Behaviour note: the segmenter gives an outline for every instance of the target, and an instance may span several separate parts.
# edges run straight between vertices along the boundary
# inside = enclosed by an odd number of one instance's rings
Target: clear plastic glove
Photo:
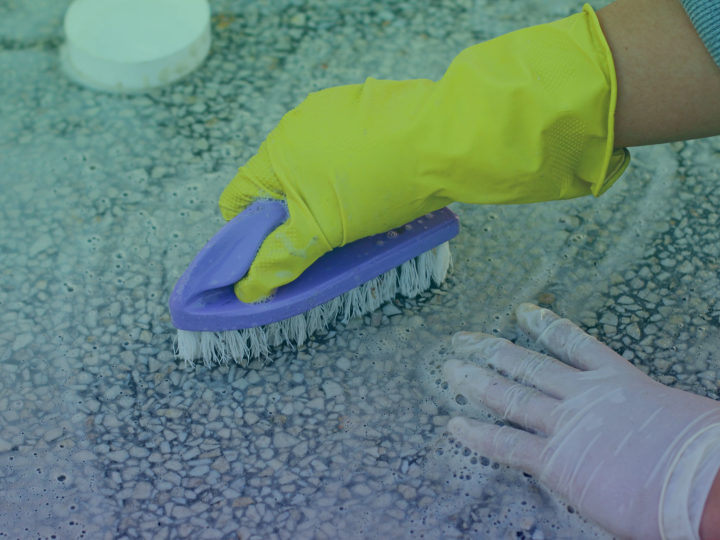
[[[616,535],[633,538],[696,539],[706,498],[720,465],[720,405],[713,400],[664,386],[648,377],[616,353],[571,323],[550,311],[524,303],[517,310],[518,324],[553,356],[544,355],[512,344],[506,340],[479,333],[457,333],[452,340],[455,348],[485,361],[493,370],[453,359],[445,364],[445,373],[452,389],[475,404],[484,404],[513,425],[499,426],[461,417],[451,419],[449,433],[482,455],[532,474],[588,517]]]

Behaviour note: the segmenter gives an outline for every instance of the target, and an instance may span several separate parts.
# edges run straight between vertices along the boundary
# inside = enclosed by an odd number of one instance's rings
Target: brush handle
[[[251,265],[263,241],[273,230],[288,218],[288,210],[284,201],[278,200],[261,199],[254,202],[222,227],[208,242],[196,256],[176,285],[170,298],[170,308],[172,313],[175,306],[187,303],[189,299],[202,298],[202,303],[209,303],[223,299],[239,301],[234,296],[231,286],[244,277]]]
[[[302,313],[358,286],[454,237],[459,229],[457,217],[447,207],[430,213],[394,230],[361,239],[327,253],[317,260],[295,280],[279,288],[269,300],[256,303],[242,303],[234,294],[233,285],[245,275],[265,237],[287,218],[288,213],[283,201],[262,200],[256,202],[224,226],[198,254],[176,285],[170,298],[170,312],[174,326],[179,329],[194,331],[221,331],[255,327],[286,319]]]

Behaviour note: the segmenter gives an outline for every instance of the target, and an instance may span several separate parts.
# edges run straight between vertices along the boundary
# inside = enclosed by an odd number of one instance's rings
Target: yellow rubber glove
[[[594,12],[587,4],[581,13],[552,23],[528,28],[470,47],[459,54],[438,83],[428,80],[390,81],[369,79],[363,84],[335,87],[311,94],[296,108],[287,113],[221,195],[220,205],[224,218],[229,220],[257,198],[286,199],[290,217],[263,242],[247,275],[234,287],[239,300],[252,303],[271,294],[275,288],[293,280],[325,252],[360,238],[388,230],[455,201],[471,203],[524,203],[602,194],[626,168],[630,156],[626,150],[613,151],[613,120],[616,98],[616,81],[611,53]]]

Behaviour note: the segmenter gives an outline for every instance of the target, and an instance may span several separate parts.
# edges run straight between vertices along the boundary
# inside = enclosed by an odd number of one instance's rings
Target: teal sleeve
[[[688,15],[702,40],[718,66],[720,66],[720,1],[716,0],[682,0],[682,3]]]

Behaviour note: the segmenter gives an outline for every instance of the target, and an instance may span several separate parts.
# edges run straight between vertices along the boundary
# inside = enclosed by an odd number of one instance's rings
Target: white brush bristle
[[[428,289],[434,284],[439,285],[443,282],[452,263],[449,246],[446,242],[339,296],[304,313],[260,327],[220,332],[198,332],[178,330],[175,345],[176,355],[192,366],[197,359],[202,359],[206,366],[225,364],[232,360],[245,367],[255,358],[269,356],[272,348],[284,345],[300,346],[317,331],[325,330],[338,320],[344,323],[353,318],[372,312],[399,294],[411,298]]]

